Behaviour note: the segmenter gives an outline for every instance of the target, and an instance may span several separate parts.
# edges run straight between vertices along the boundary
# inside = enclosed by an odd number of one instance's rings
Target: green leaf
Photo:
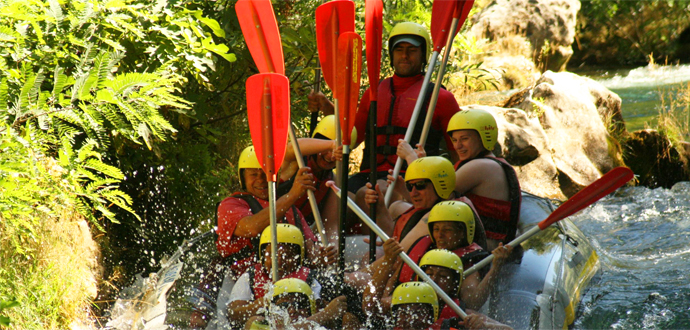
[[[219,23],[214,19],[203,17],[201,11],[195,11],[194,13],[194,17],[203,23],[210,28],[215,35],[222,38],[225,38],[225,31],[221,28]]]
[[[229,62],[236,62],[236,55],[232,53],[228,54],[229,48],[225,45],[222,44],[218,45],[213,43],[213,39],[211,37],[202,40],[202,44],[204,48],[217,54],[224,58]]]

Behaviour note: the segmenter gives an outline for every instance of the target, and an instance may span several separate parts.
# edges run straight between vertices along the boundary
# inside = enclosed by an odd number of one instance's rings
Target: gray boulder
[[[621,118],[619,122],[613,118],[620,114],[620,98],[593,80],[565,72],[555,73],[550,71],[543,74],[535,85],[512,95],[502,108],[481,106],[495,115],[499,128],[499,146],[495,152],[503,156],[516,168],[523,190],[542,196],[557,198],[570,197],[614,167],[623,165],[621,146],[610,133],[611,129],[624,124]],[[474,105],[465,107],[479,107]]]
[[[535,63],[541,63],[543,70],[563,71],[573,53],[572,46],[576,31],[576,19],[581,3],[577,0],[494,0],[475,18],[470,33],[477,38],[488,38],[494,41],[517,34],[524,36],[529,40],[532,46],[532,56]]]

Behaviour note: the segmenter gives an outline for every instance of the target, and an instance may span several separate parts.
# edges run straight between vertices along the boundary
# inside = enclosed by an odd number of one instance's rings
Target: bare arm
[[[230,303],[228,307],[228,316],[231,320],[240,324],[246,323],[249,318],[253,316],[258,314],[259,309],[265,306],[264,299],[259,299],[252,301],[240,300],[236,300]]]
[[[456,171],[456,182],[455,191],[462,195],[470,192],[482,196],[502,200],[508,200],[509,196],[508,184],[503,170],[499,164],[492,160],[486,159],[477,159],[469,162]]]
[[[490,296],[491,287],[505,261],[514,248],[510,246],[503,247],[502,243],[499,243],[499,246],[491,252],[495,255],[490,269],[483,279],[480,279],[479,274],[476,272],[467,277],[462,284],[462,300],[467,304],[468,308],[479,310]]]
[[[300,150],[303,156],[307,156],[316,154],[322,152],[334,151],[337,147],[335,141],[331,140],[308,138],[300,138],[297,139]],[[294,148],[292,145],[292,140],[288,144],[285,155],[285,162],[295,161],[296,157],[294,152]]]
[[[315,191],[314,179],[312,174],[308,173],[310,169],[306,167],[299,170],[292,187],[290,191],[276,200],[276,219],[282,219],[294,203],[308,190]],[[242,218],[238,223],[233,233],[233,236],[251,238],[258,236],[270,223],[270,210],[266,208],[256,214]]]

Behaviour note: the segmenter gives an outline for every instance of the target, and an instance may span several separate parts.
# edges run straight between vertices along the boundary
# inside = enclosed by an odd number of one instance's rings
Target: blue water
[[[571,218],[585,234],[591,238],[600,256],[602,269],[584,295],[573,328],[578,329],[690,329],[690,202],[690,182],[677,183],[672,189],[649,189],[642,187],[624,188],[594,204]]]

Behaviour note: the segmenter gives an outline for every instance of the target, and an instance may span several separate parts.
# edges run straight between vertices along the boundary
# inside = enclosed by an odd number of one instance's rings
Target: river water
[[[688,86],[690,79],[690,65],[660,66],[651,65],[632,69],[604,70],[591,70],[576,72],[578,74],[592,78],[620,96],[622,100],[622,112],[628,131],[633,131],[646,128],[657,128],[657,116],[662,111],[669,111],[671,100],[678,101],[684,96],[684,90],[690,90]],[[688,112],[685,108],[676,106],[675,115],[684,122],[689,121]]]
[[[580,229],[591,238],[600,256],[601,270],[584,295],[573,328],[578,329],[690,329],[690,182],[683,182],[675,185],[672,189],[635,187],[621,189],[571,218]],[[622,113],[629,131],[650,127],[655,128],[659,111],[668,111],[669,107],[662,108],[662,97],[666,106],[671,98],[680,99],[684,88],[690,80],[690,65],[662,67],[647,66],[629,70],[582,72],[578,74],[593,78],[620,96],[622,100]],[[683,109],[675,108],[677,118],[686,118],[687,112]]]
[[[690,329],[690,227],[690,182],[683,182],[675,185],[672,189],[635,187],[624,188],[608,196],[571,218],[592,241],[600,256],[601,270],[583,296],[574,329]]]

